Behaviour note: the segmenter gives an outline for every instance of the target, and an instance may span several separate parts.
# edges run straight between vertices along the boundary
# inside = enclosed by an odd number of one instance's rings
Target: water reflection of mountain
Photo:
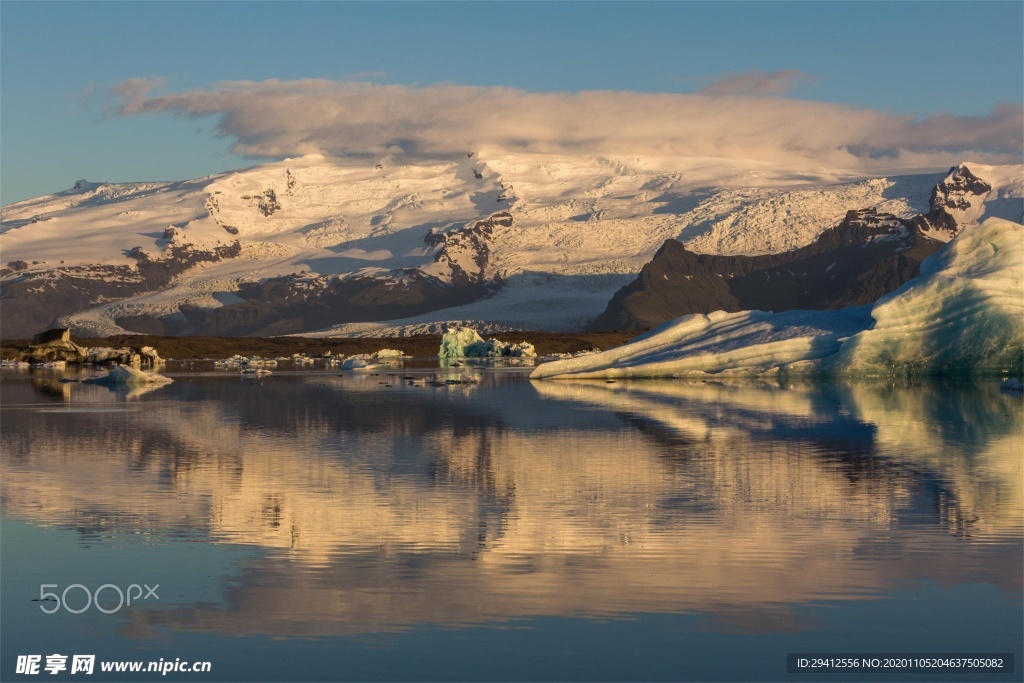
[[[1024,460],[1022,456],[1024,424],[1020,398],[999,392],[995,386],[974,387],[934,384],[899,387],[884,384],[808,385],[783,388],[751,383],[734,384],[639,381],[618,383],[562,382],[535,382],[538,392],[547,397],[592,405],[616,413],[665,439],[725,444],[732,440],[754,441],[767,445],[800,443],[815,452],[820,463],[834,462],[848,479],[864,478],[878,482],[896,476],[933,492],[948,517],[939,521],[954,523],[958,533],[976,536],[990,534],[1012,537],[1021,529],[1024,512]],[[736,463],[726,448],[719,456],[720,463]]]
[[[267,549],[226,588],[228,609],[204,606],[133,614],[146,623],[234,633],[326,634],[397,628],[425,621],[457,624],[538,615],[609,615],[640,611],[703,612],[745,627],[796,628],[791,605],[873,596],[901,578],[992,581],[1008,591],[1019,590],[1022,514],[1021,403],[995,391],[946,387],[808,386],[787,389],[669,382],[529,383],[520,377],[495,374],[480,385],[439,389],[407,385],[398,377],[278,376],[258,387],[229,378],[179,377],[175,383],[118,411],[84,412],[15,407],[46,399],[26,382],[5,382],[2,443],[4,512],[36,523],[71,525],[92,536],[128,532],[254,545]]]

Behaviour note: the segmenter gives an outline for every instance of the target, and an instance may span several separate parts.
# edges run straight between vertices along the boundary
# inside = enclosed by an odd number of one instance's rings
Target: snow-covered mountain
[[[439,329],[445,321],[472,321],[486,329],[578,329],[593,322],[621,286],[632,280],[667,239],[676,239],[692,251],[719,254],[769,254],[806,246],[850,212],[867,208],[905,220],[928,213],[939,200],[958,229],[993,215],[1019,221],[1024,210],[1022,168],[969,165],[972,174],[988,191],[961,175],[941,173],[869,178],[850,173],[711,159],[470,153],[460,160],[336,159],[313,155],[185,182],[105,184],[80,181],[70,190],[4,207],[0,235],[3,263],[1,320],[3,337],[25,337],[54,324],[71,326],[78,334],[398,334]],[[942,218],[922,227],[938,238],[949,239],[951,225]]]
[[[667,240],[636,280],[618,291],[592,326],[599,329],[651,328],[686,314],[749,310],[779,311],[799,309],[826,310],[872,303],[918,275],[921,263],[959,233],[961,226],[973,226],[984,211],[995,207],[985,203],[994,188],[963,164],[953,168],[932,192],[929,211],[907,219],[872,209],[851,210],[841,223],[823,232],[813,243],[791,251],[756,256],[696,254],[674,239]]]

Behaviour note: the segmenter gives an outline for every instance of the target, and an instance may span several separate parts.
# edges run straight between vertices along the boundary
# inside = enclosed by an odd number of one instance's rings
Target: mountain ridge
[[[679,241],[668,239],[633,282],[618,290],[591,328],[597,330],[651,328],[687,314],[750,310],[781,311],[798,309],[829,310],[871,303],[919,274],[920,263],[960,232],[960,222],[976,219],[993,186],[979,178],[963,163],[952,168],[932,192],[929,211],[906,220],[871,208],[849,211],[841,223],[823,232],[813,243],[792,251],[772,255],[744,256],[703,255],[688,251]]]
[[[639,272],[669,237],[693,247],[721,254],[782,252],[806,246],[852,210],[871,206],[905,220],[926,212],[940,174],[866,178],[839,171],[809,171],[722,160],[512,154],[439,161],[329,159],[316,154],[190,181],[110,185],[81,181],[72,190],[5,206],[0,231],[5,267],[0,276],[0,330],[5,337],[28,336],[53,323],[93,336],[139,332],[171,334],[401,334],[467,319],[499,329],[581,330],[603,311],[612,295]],[[1002,213],[1018,211],[1024,191],[1019,167],[977,167],[991,189],[981,206],[953,210],[972,220],[992,206]],[[111,286],[119,278],[141,280],[128,289]]]

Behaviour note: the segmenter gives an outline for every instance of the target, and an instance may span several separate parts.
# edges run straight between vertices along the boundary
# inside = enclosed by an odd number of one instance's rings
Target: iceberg
[[[341,364],[341,370],[357,372],[372,372],[386,367],[383,363],[375,363],[366,357],[366,354],[360,354],[344,360]]]
[[[438,355],[439,358],[455,358],[468,357],[470,349],[483,344],[483,340],[475,329],[465,327],[450,328],[444,333]]]
[[[984,374],[990,372],[1020,374],[1024,354],[1024,225],[1000,219],[989,219],[979,226],[964,230],[944,248],[923,262],[920,276],[877,302],[871,312],[875,324],[846,340],[832,364],[836,370],[848,373],[895,374]]]
[[[105,375],[84,380],[84,383],[98,384],[112,386],[123,386],[162,385],[172,383],[172,379],[156,373],[146,372],[129,366],[115,365]]]
[[[865,375],[1022,374],[1024,352],[1024,225],[992,217],[982,224],[966,230],[921,265],[921,275],[871,305],[831,311],[721,312],[685,316],[640,336],[628,344],[602,353],[541,364],[530,378],[698,377],[712,375]]]
[[[476,330],[466,327],[449,328],[443,336],[438,356],[440,358],[486,358],[509,357],[536,357],[535,346],[527,342],[515,343],[506,342],[496,339],[483,340]]]
[[[870,307],[862,306],[833,311],[788,311],[776,314],[760,311],[718,312],[689,315],[661,326],[623,346],[606,351],[542,364],[530,376],[535,379],[553,377],[594,378],[641,378],[699,376],[707,374],[760,375],[782,369],[808,368],[815,362],[839,351],[842,339],[864,329],[870,322]]]

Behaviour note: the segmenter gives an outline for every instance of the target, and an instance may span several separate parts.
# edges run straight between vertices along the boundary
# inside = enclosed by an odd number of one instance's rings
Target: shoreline
[[[442,334],[426,334],[404,337],[349,337],[327,338],[287,337],[166,337],[146,335],[121,335],[109,337],[79,337],[73,334],[71,340],[82,346],[136,347],[153,346],[162,358],[174,360],[222,359],[236,355],[272,357],[289,356],[294,353],[345,355],[371,353],[386,348],[399,350],[407,355],[417,357],[436,357],[441,343]],[[612,332],[595,332],[561,333],[534,331],[504,332],[493,335],[503,341],[516,342],[526,341],[535,345],[538,355],[569,353],[594,349],[606,350],[624,344],[644,332],[644,330],[620,330]],[[34,343],[31,339],[5,340],[0,343],[0,358],[11,359]]]

